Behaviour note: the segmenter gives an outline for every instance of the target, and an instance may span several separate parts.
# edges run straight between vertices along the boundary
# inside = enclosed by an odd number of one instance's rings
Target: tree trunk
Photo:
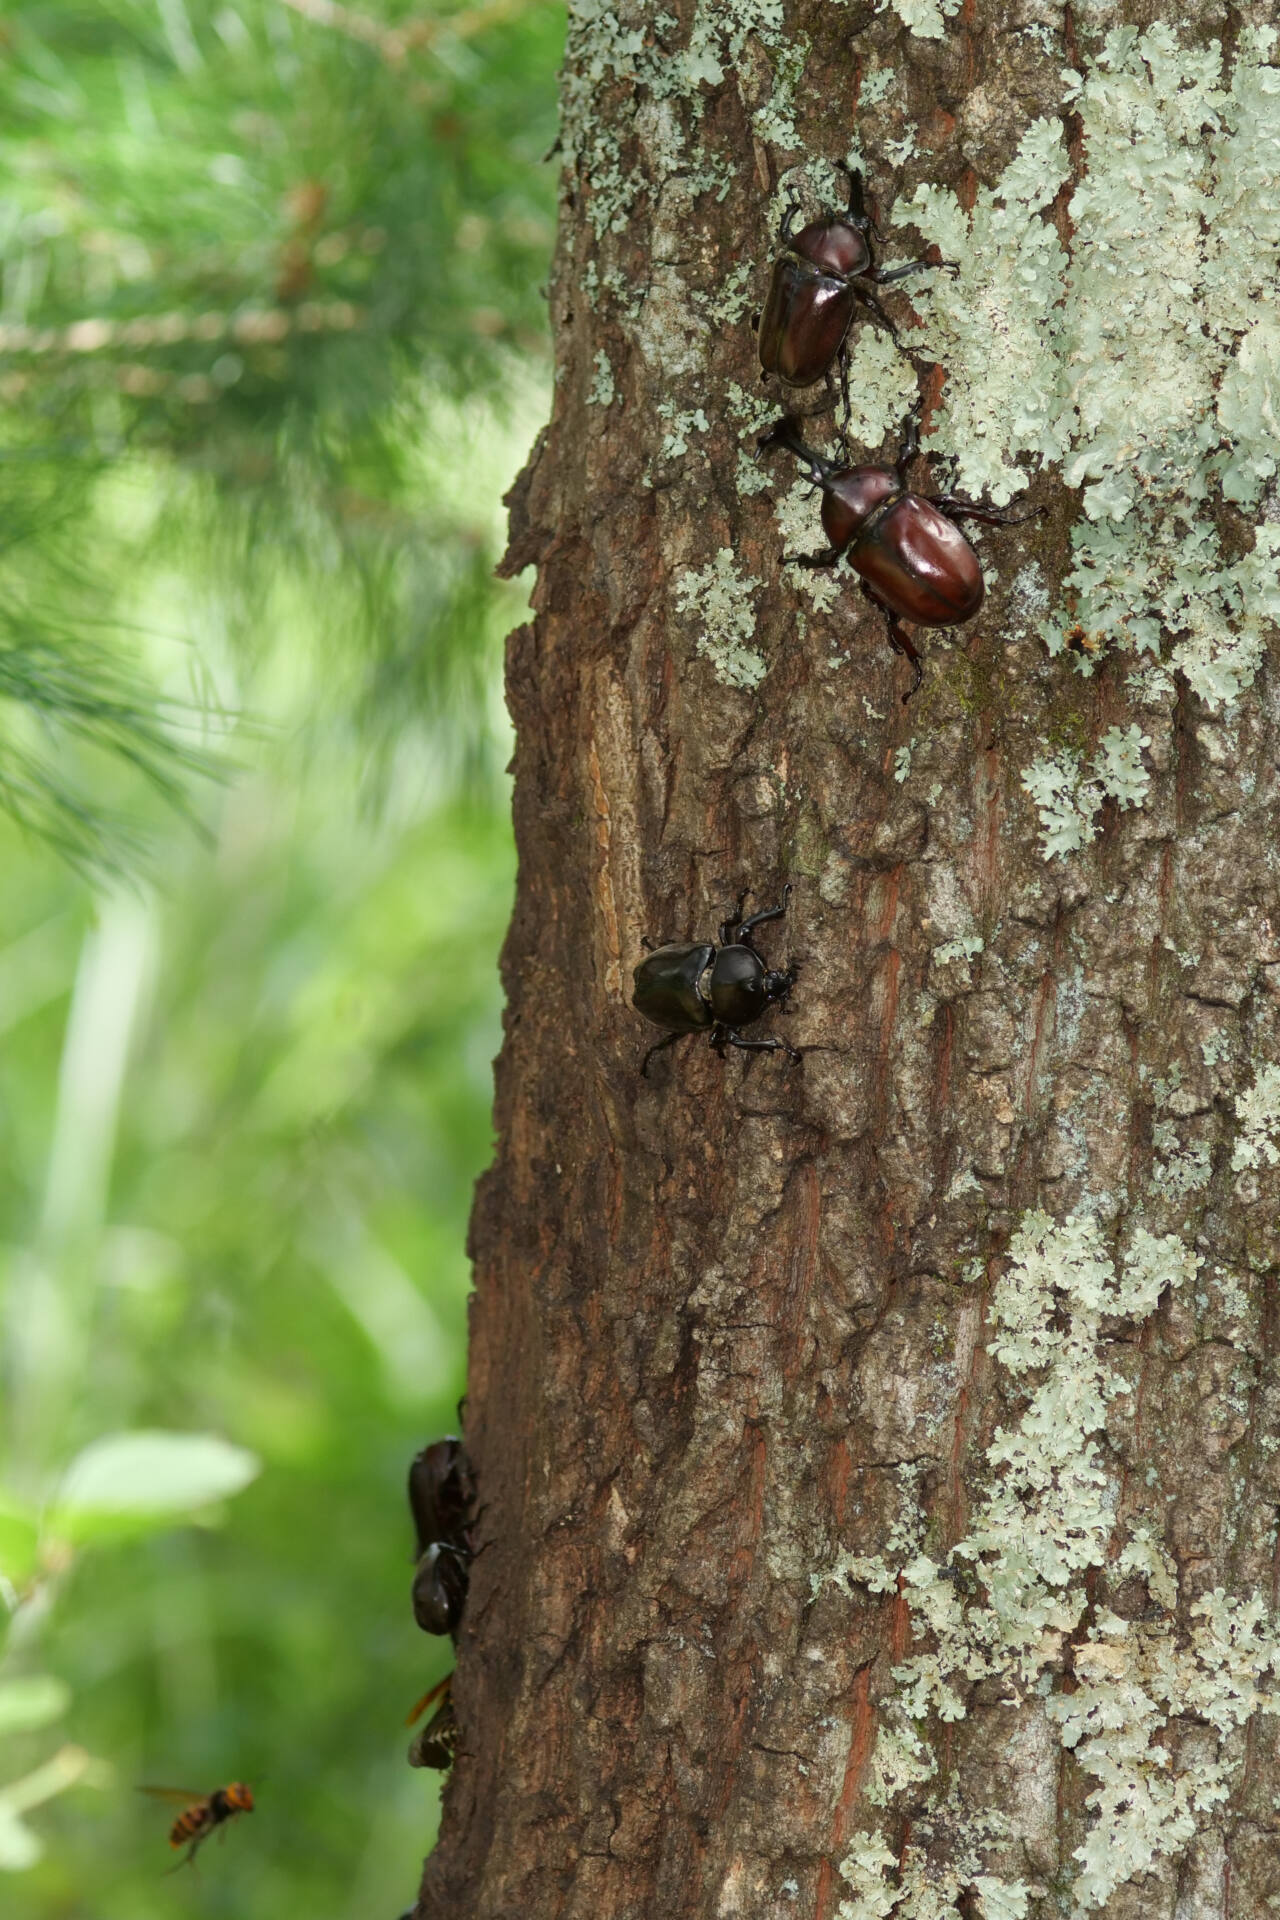
[[[520,889],[503,965],[510,1010],[498,1077],[498,1155],[477,1199],[468,1433],[483,1505],[453,1694],[463,1735],[419,1909],[433,1920],[810,1920],[1083,1914],[1252,1920],[1280,1907],[1277,1336],[1280,925],[1276,909],[1277,709],[1264,653],[1276,612],[1275,406],[1280,405],[1280,81],[1263,12],[1190,0],[1178,30],[1042,0],[892,0],[674,4],[572,14],[564,82],[566,191],[552,298],[558,364],[554,419],[513,496],[511,570],[537,559],[536,619],[509,643]],[[853,322],[850,432],[857,462],[889,459],[915,392],[927,398],[919,491],[959,490],[1045,510],[1035,524],[980,533],[988,599],[966,627],[924,634],[920,694],[853,576],[783,568],[783,552],[823,545],[818,508],[786,452],[752,456],[783,395],[761,383],[752,327],[789,197],[811,215],[845,201],[841,162],[859,163],[878,202],[887,266],[933,252],[957,266],[884,291],[902,346],[864,312]],[[694,1035],[638,1071],[654,1030],[628,1004],[642,936],[708,940],[745,888],[765,908],[793,883],[788,919],[761,932],[771,962],[799,961],[793,1018],[762,1020],[805,1054],[720,1056]],[[805,420],[806,438],[839,455],[831,411]]]

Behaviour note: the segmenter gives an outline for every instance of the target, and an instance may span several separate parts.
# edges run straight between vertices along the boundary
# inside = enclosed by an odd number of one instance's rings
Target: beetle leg
[[[829,548],[812,555],[793,554],[783,556],[783,565],[796,565],[812,569],[822,569],[834,567],[840,558],[840,549]]]
[[[918,260],[890,269],[870,269],[861,277],[869,279],[882,286],[889,285],[922,271],[942,270],[958,274],[959,270],[955,263]]]
[[[778,1037],[754,1040],[742,1038],[736,1030],[726,1029],[720,1051],[723,1052],[723,1045],[728,1045],[744,1051],[784,1051],[794,1059],[802,1058],[800,1051]]]
[[[931,503],[952,520],[972,518],[994,525],[1016,525],[1025,523],[1038,517],[1047,510],[1042,506],[1021,514],[1009,514],[1005,510],[977,502],[971,502],[958,495],[946,494],[933,499]]]
[[[719,946],[725,946],[733,943],[731,937],[733,931],[741,925],[744,906],[749,894],[749,888],[740,893],[735,913],[721,924],[719,931]]]
[[[810,448],[800,439],[795,418],[785,414],[758,438],[755,457],[757,461],[765,451],[776,446],[782,446],[792,453],[809,470],[809,477],[814,486],[821,487],[826,479],[835,469],[820,455]]]
[[[844,423],[840,430],[841,437],[847,456],[851,456],[848,431],[851,420],[851,403],[849,378],[848,333],[841,344],[838,357],[840,387],[844,410]]]
[[[848,222],[865,234],[870,233],[875,239],[883,244],[883,238],[873,217],[867,208],[864,177],[859,169],[851,169],[845,166],[850,181],[847,214]]]
[[[886,615],[889,642],[895,653],[905,656],[911,664],[913,671],[912,684],[902,699],[904,706],[912,699],[922,682],[923,674],[921,658],[919,653],[896,613],[870,588],[864,585],[863,590],[865,596]]]
[[[869,310],[879,323],[891,336],[895,342],[900,342],[899,330],[876,296],[859,286],[849,283],[856,298]]]
[[[671,1033],[651,1046],[646,1053],[640,1069],[641,1077],[647,1077],[649,1062],[656,1053],[660,1052],[673,1045],[683,1036],[679,1033]]]
[[[922,395],[913,405],[904,418],[900,431],[900,444],[895,466],[900,486],[908,491],[908,471],[920,448],[920,414],[924,404]]]
[[[779,232],[779,240],[784,247],[789,246],[792,235],[793,224],[800,211],[800,199],[793,191],[788,200]]]
[[[738,932],[738,943],[753,947],[751,936],[753,931],[757,926],[785,917],[792,884],[787,883],[784,887],[782,903],[773,909],[761,911],[739,925]]]
[[[912,667],[913,677],[911,686],[902,697],[902,704],[907,704],[914,696],[922,682],[923,674],[920,654],[895,615],[888,614],[888,637],[893,650],[907,657]]]

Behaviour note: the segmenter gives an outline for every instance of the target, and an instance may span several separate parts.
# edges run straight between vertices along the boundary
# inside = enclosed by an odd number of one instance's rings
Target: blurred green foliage
[[[434,1826],[438,1780],[406,1767],[404,1714],[452,1657],[412,1624],[405,1470],[414,1449],[457,1423],[469,1278],[463,1243],[472,1185],[490,1150],[491,1061],[500,1035],[496,958],[514,883],[498,679],[502,634],[520,617],[521,593],[494,583],[499,503],[545,410],[544,279],[553,225],[554,70],[564,31],[559,6],[499,0],[453,14],[379,0],[50,0],[0,17],[0,806],[0,1394],[0,1908],[15,1920],[147,1920],[187,1909],[244,1920],[391,1920],[411,1901]],[[167,1810],[135,1791],[144,1782],[208,1790],[234,1777],[254,1785],[259,1809],[171,1879]]]
[[[564,32],[559,0],[499,0],[439,16],[389,0],[55,0],[9,7],[0,19],[0,741],[0,801],[101,865],[118,843],[90,773],[47,747],[81,733],[164,787],[190,749],[175,688],[160,707],[145,674],[115,512],[102,519],[102,479],[141,456],[165,475],[147,546],[220,588],[220,618],[243,651],[269,649],[284,610],[303,612],[313,645],[325,645],[366,741],[398,739],[407,712],[449,721],[436,735],[472,774],[486,744],[480,713],[490,557],[471,485],[424,488],[423,449],[440,397],[483,393],[495,408],[528,382],[520,367],[545,350],[544,284],[553,230],[552,170],[538,164],[555,137],[553,70]]]

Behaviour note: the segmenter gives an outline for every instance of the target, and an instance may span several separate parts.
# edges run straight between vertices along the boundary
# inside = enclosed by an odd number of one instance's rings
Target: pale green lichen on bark
[[[1266,1599],[1214,1590],[1192,1604],[1190,1633],[1176,1632],[1177,1579],[1155,1516],[1116,1541],[1115,1471],[1102,1446],[1112,1404],[1133,1390],[1108,1357],[1108,1324],[1147,1319],[1165,1291],[1190,1284],[1202,1259],[1176,1236],[1135,1231],[1119,1263],[1111,1256],[1095,1218],[1025,1215],[992,1296],[990,1352],[1029,1399],[1015,1429],[997,1429],[984,1455],[991,1482],[969,1530],[941,1564],[919,1549],[918,1506],[909,1503],[906,1528],[876,1556],[843,1556],[823,1578],[877,1593],[901,1592],[910,1608],[916,1649],[893,1669],[895,1691],[881,1713],[866,1800],[885,1809],[908,1787],[916,1804],[938,1765],[923,1728],[965,1717],[970,1690],[998,1680],[1013,1716],[1043,1715],[1093,1786],[1086,1800],[1094,1821],[1074,1857],[1072,1913],[1090,1914],[1162,1856],[1178,1854],[1229,1795],[1243,1762],[1236,1735],[1257,1712],[1280,1713],[1280,1644]],[[939,1920],[968,1889],[986,1918],[1021,1913],[1048,1889],[991,1868],[990,1851],[1001,1849],[1001,1822],[992,1809],[959,1805],[956,1781],[922,1816],[917,1810],[905,1855],[892,1854],[874,1832],[858,1833],[841,1869],[851,1891],[839,1908],[840,1920]],[[1144,1579],[1155,1611],[1133,1621],[1090,1603],[1085,1577],[1114,1557],[1116,1574]],[[1190,1713],[1211,1731],[1198,1747],[1175,1755],[1160,1737],[1173,1715]],[[1067,1639],[1074,1645],[1075,1691],[1057,1690]]]
[[[940,39],[944,36],[946,20],[959,12],[963,0],[892,0],[893,9],[901,21],[916,37],[924,39]]]
[[[1241,1130],[1234,1146],[1231,1164],[1233,1171],[1280,1165],[1280,1147],[1276,1144],[1280,1131],[1280,1067],[1268,1064],[1259,1071],[1251,1088],[1237,1097],[1236,1108]]]
[[[1106,797],[1114,800],[1121,811],[1143,805],[1150,789],[1152,777],[1142,761],[1142,751],[1152,743],[1135,723],[1124,729],[1112,726],[1103,734],[1089,769],[1079,755],[1066,748],[1037,758],[1024,770],[1021,783],[1034,802],[1040,815],[1043,857],[1047,860],[1084,849],[1097,836],[1097,816]]]
[[[1015,460],[1062,464],[1067,483],[1085,489],[1064,605],[1044,626],[1051,652],[1062,650],[1066,628],[1079,622],[1096,644],[1164,654],[1213,709],[1235,700],[1252,681],[1263,655],[1263,628],[1280,620],[1280,527],[1256,522],[1251,553],[1230,561],[1210,514],[1220,500],[1251,512],[1274,479],[1280,336],[1276,290],[1280,256],[1280,71],[1269,63],[1276,39],[1273,28],[1247,29],[1227,85],[1219,46],[1196,49],[1159,24],[1145,33],[1117,27],[1082,74],[1064,74],[1064,98],[1083,122],[1085,169],[1068,206],[1074,232],[1069,261],[1044,213],[1068,172],[1060,127],[1048,118],[1031,125],[1011,166],[966,217],[952,193],[925,186],[899,211],[963,268],[958,285],[925,286],[915,299],[925,319],[923,347],[948,367],[949,383],[933,446],[956,456],[962,485],[1004,501],[1027,483]]]
[[[858,331],[849,355],[849,403],[848,432],[854,441],[868,448],[878,447],[886,435],[895,433],[917,397],[918,383],[915,369],[887,333],[869,326]]]
[[[680,613],[695,615],[701,629],[696,642],[697,652],[709,660],[718,678],[726,685],[750,691],[764,678],[768,668],[763,656],[748,644],[756,634],[755,604],[760,582],[739,572],[731,551],[722,548],[710,565],[699,570],[685,569],[675,579],[675,606]]]
[[[696,191],[726,192],[731,179],[724,162],[704,158],[691,136],[701,120],[708,88],[717,86],[739,65],[749,37],[773,57],[772,83],[750,113],[757,136],[787,148],[800,144],[792,113],[809,46],[806,36],[786,31],[782,0],[699,0],[684,46],[674,44],[681,23],[670,13],[631,15],[604,0],[575,0],[569,9],[562,94],[562,142],[566,159],[588,191],[587,215],[597,237],[624,231],[640,202],[654,197],[666,179],[682,174]],[[642,133],[650,171],[624,167],[622,137],[613,121],[602,119],[596,110],[601,93],[615,83],[626,87],[639,112],[650,107]]]
[[[807,480],[799,479],[784,493],[779,487],[776,492],[775,516],[786,550],[802,552],[813,545],[814,533],[813,490]],[[792,583],[809,599],[815,610],[825,611],[835,603],[842,589],[834,571],[796,568]]]
[[[877,1734],[866,1801],[881,1808],[935,1776],[936,1760],[920,1729],[931,1720],[959,1720],[974,1684],[1001,1680],[1014,1713],[1043,1712],[1095,1784],[1089,1804],[1099,1817],[1078,1853],[1071,1898],[1082,1915],[1196,1834],[1198,1818],[1222,1804],[1240,1762],[1227,1740],[1254,1713],[1280,1711],[1280,1696],[1266,1683],[1280,1671],[1280,1649],[1261,1597],[1206,1596],[1195,1604],[1191,1640],[1177,1642],[1169,1610],[1177,1594],[1173,1568],[1153,1526],[1134,1526],[1120,1547],[1119,1571],[1140,1573],[1164,1618],[1131,1622],[1099,1608],[1092,1618],[1083,1576],[1107,1563],[1116,1529],[1114,1476],[1100,1445],[1111,1405],[1131,1387],[1109,1363],[1105,1330],[1112,1319],[1146,1320],[1164,1290],[1189,1283],[1202,1261],[1177,1238],[1136,1231],[1119,1266],[1108,1252],[1097,1219],[1028,1213],[992,1296],[990,1352],[1030,1397],[1015,1429],[998,1428],[986,1453],[991,1489],[943,1566],[921,1551],[845,1558],[824,1578],[908,1598],[917,1642],[928,1642],[891,1672],[896,1686]],[[949,1912],[928,1902],[949,1874],[938,1874],[938,1833],[960,1879],[952,1894],[970,1887],[986,1915],[1022,1911],[1040,1887],[980,1869],[975,1855],[997,1843],[989,1810],[955,1807],[953,1787],[947,1801],[915,1821],[906,1859],[891,1858],[873,1834],[859,1835],[841,1869],[850,1887],[840,1920]],[[1196,1712],[1216,1733],[1215,1751],[1177,1765],[1158,1737],[1174,1710]],[[1076,1640],[1077,1693],[1053,1692],[1068,1636]]]
[[[680,458],[688,452],[690,435],[708,432],[710,423],[703,409],[679,410],[673,402],[661,403],[658,409],[659,415],[670,423],[667,432],[664,436],[660,451],[663,458]]]
[[[1040,118],[1026,130],[1015,157],[994,188],[980,188],[972,212],[967,214],[951,191],[926,185],[894,212],[896,221],[914,224],[960,271],[923,281],[913,299],[925,322],[920,348],[949,369],[945,401],[929,446],[956,457],[961,486],[1003,505],[1027,485],[1027,473],[1015,463],[1021,455],[1045,462],[1062,456],[1060,367],[1058,309],[1068,260],[1052,225],[1040,218],[1070,172],[1060,121]]]
[[[608,407],[612,405],[616,395],[616,387],[610,361],[606,349],[597,350],[594,362],[594,377],[592,386],[587,397],[588,404]]]

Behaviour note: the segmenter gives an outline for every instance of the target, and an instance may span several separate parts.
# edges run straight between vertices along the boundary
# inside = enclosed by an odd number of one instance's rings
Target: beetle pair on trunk
[[[843,555],[862,578],[864,594],[887,616],[890,645],[910,661],[914,675],[904,703],[921,683],[921,658],[902,622],[938,628],[963,624],[979,610],[985,593],[980,558],[957,524],[965,517],[995,525],[1017,524],[1021,518],[953,494],[929,497],[909,491],[908,469],[919,450],[919,401],[904,420],[899,454],[893,466],[838,467],[805,446],[790,415],[781,420],[760,441],[760,451],[781,444],[799,457],[823,495],[822,521],[832,546],[817,554],[786,556],[787,564],[833,568]],[[866,208],[861,175],[853,171],[846,212],[811,222],[792,237],[795,206],[789,209],[780,234],[784,249],[775,262],[767,303],[758,325],[761,368],[794,389],[813,385],[838,361],[848,414],[846,337],[859,303],[897,339],[897,330],[868,284],[884,286],[931,267],[921,259],[886,272],[876,265],[871,240],[878,233]]]

